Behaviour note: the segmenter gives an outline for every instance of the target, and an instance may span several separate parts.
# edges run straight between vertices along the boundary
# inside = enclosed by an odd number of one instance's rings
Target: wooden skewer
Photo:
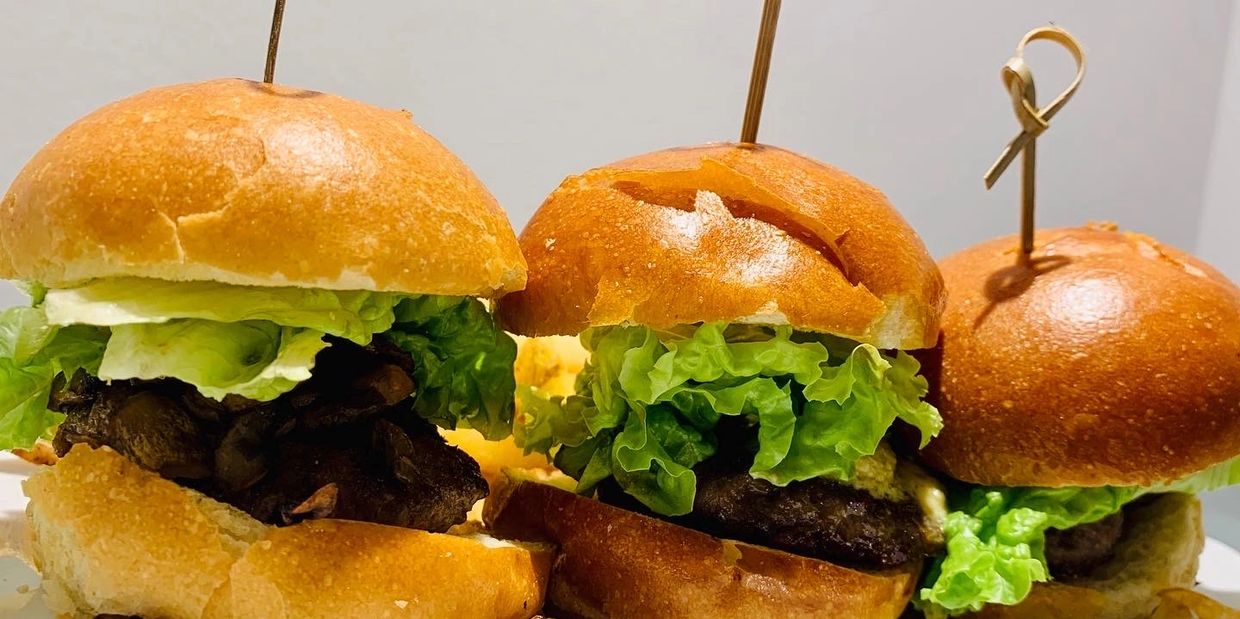
[[[763,10],[762,18],[754,60],[741,135],[741,143],[756,144],[758,128],[760,120],[778,19],[782,0],[765,0]]]
[[[1017,48],[1016,55],[1005,64],[1002,73],[1003,82],[1012,100],[1015,112],[1023,130],[1006,147],[984,177],[986,189],[990,189],[1019,153],[1022,156],[1021,245],[1022,255],[1027,258],[1034,249],[1035,205],[1036,138],[1046,131],[1050,120],[1067,102],[1077,90],[1084,76],[1086,66],[1085,55],[1078,41],[1065,30],[1055,25],[1032,30],[1023,37]],[[1036,40],[1052,40],[1064,46],[1074,57],[1078,69],[1074,81],[1045,108],[1037,108],[1036,93],[1032,72],[1023,59],[1024,50],[1027,44]]]
[[[267,51],[263,82],[270,84],[273,83],[279,41],[285,5],[285,0],[275,0],[269,40]]]

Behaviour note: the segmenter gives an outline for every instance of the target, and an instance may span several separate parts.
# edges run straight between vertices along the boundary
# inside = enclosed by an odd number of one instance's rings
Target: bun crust
[[[693,530],[608,505],[548,485],[511,480],[485,503],[484,518],[497,535],[551,541],[559,546],[546,594],[549,604],[572,615],[588,618],[711,617],[720,619],[758,617],[899,617],[911,596],[921,567],[919,563],[901,571],[863,572],[775,550],[716,538]]]
[[[110,450],[78,445],[56,465],[39,472],[24,483],[33,540],[34,562],[42,574],[49,609],[62,614],[108,614],[195,619],[326,617],[530,617],[540,608],[549,564],[547,548],[522,546],[481,537],[462,537],[359,522],[319,520],[281,528],[263,525],[242,512],[150,473]]]
[[[878,190],[830,166],[775,147],[760,145],[716,144],[659,151],[625,160],[568,178],[548,197],[519,237],[531,270],[526,290],[501,299],[498,311],[509,330],[525,335],[573,335],[590,326],[636,323],[660,328],[706,321],[790,324],[800,329],[831,333],[886,348],[922,348],[934,345],[944,298],[942,279],[920,239]]]
[[[1009,237],[986,242],[945,259],[941,265],[951,296],[943,318],[942,365],[936,378],[934,360],[922,366],[930,370],[931,400],[941,412],[945,427],[922,453],[929,463],[955,478],[984,485],[1049,486],[1145,485],[1183,477],[1240,454],[1240,290],[1214,269],[1193,257],[1141,235],[1116,231],[1111,226],[1040,230],[1031,264],[1018,265],[1018,239]]]
[[[525,265],[506,215],[472,172],[440,143],[412,123],[409,112],[387,110],[324,93],[237,79],[225,79],[156,88],[100,108],[71,125],[39,151],[19,174],[0,204],[0,277],[35,281],[54,287],[98,277],[137,276],[173,280],[211,280],[244,285],[313,287],[488,297],[523,286]]]
[[[271,530],[230,568],[230,579],[214,596],[204,615],[208,619],[290,619],[306,617],[427,618],[528,618],[540,609],[550,553],[531,553],[525,549],[485,537],[468,538],[351,521],[319,520]]]
[[[1125,520],[1131,524],[1117,548],[1115,558],[1097,569],[1087,578],[1066,583],[1054,582],[1035,584],[1028,598],[1016,606],[989,605],[973,616],[998,619],[1062,617],[1089,617],[1093,619],[1130,619],[1134,617],[1149,617],[1159,605],[1159,592],[1171,589],[1191,589],[1195,584],[1199,556],[1204,545],[1200,503],[1194,496],[1182,494],[1167,494],[1159,497],[1147,504],[1131,508],[1125,514]]]

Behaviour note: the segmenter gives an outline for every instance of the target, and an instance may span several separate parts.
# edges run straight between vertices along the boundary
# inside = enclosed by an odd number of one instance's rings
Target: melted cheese
[[[856,474],[850,485],[867,492],[876,498],[893,501],[914,500],[918,505],[923,515],[922,528],[931,541],[941,542],[943,525],[947,515],[946,494],[940,483],[914,463],[898,459],[887,443],[883,442],[878,447],[874,455],[863,458],[857,462]]]

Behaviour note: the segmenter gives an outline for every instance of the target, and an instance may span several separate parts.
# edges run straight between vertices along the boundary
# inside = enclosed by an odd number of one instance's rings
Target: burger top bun
[[[234,78],[155,88],[100,108],[66,128],[31,159],[0,202],[0,277],[35,281],[53,287],[100,277],[135,276],[175,280],[213,280],[232,284],[357,289],[487,297],[523,286],[526,267],[505,214],[472,171],[437,141],[412,123],[409,112],[387,110],[328,94]]]
[[[534,215],[519,240],[531,268],[527,290],[501,299],[498,311],[509,330],[525,335],[573,335],[591,326],[637,323],[659,328],[708,321],[789,324],[799,329],[830,333],[887,348],[920,348],[934,345],[944,296],[941,277],[920,239],[878,190],[835,168],[779,148],[762,145],[716,144],[660,151],[624,160],[566,179]]]
[[[923,453],[929,463],[958,479],[985,485],[1058,487],[1063,486],[1146,485],[1186,476],[1240,454],[1240,290],[1213,268],[1187,254],[1142,235],[1117,231],[1112,224],[1039,231],[1031,260],[1020,261],[1017,237],[1001,238],[967,249],[944,260],[941,267],[951,295],[943,318],[942,363],[937,377],[930,362],[931,399],[941,412],[945,427]]]

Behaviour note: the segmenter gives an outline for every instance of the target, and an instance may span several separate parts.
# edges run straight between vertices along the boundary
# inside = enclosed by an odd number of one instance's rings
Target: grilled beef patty
[[[892,567],[923,559],[938,548],[923,536],[921,508],[911,500],[899,502],[877,498],[863,490],[821,478],[792,483],[783,487],[750,476],[746,461],[709,461],[696,469],[699,484],[692,514],[687,518],[691,526],[714,535],[763,545],[848,566],[871,569]]]
[[[686,516],[666,518],[653,513],[624,492],[611,478],[599,486],[599,499],[635,511],[662,518],[712,535],[774,548],[859,569],[882,569],[919,561],[941,549],[941,544],[928,540],[923,530],[921,508],[911,500],[898,502],[877,498],[867,492],[825,479],[816,479],[792,483],[783,487],[750,476],[745,458],[718,455],[696,467],[697,485],[693,512]]]
[[[337,338],[317,356],[313,377],[271,402],[258,402],[230,396],[219,402],[202,396],[194,387],[174,380],[101,382],[80,372],[54,389],[48,406],[67,415],[53,440],[57,454],[64,455],[76,443],[111,447],[145,468],[236,507],[269,524],[286,524],[309,518],[332,517],[380,523],[439,532],[461,522],[476,501],[486,496],[487,486],[472,458],[443,441],[434,426],[410,410],[414,388],[410,356],[378,336],[367,348]]]
[[[1095,568],[1109,561],[1114,555],[1115,546],[1124,534],[1124,523],[1123,510],[1096,522],[1076,526],[1065,530],[1047,529],[1045,551],[1050,576],[1058,580],[1071,580],[1086,576]]]

